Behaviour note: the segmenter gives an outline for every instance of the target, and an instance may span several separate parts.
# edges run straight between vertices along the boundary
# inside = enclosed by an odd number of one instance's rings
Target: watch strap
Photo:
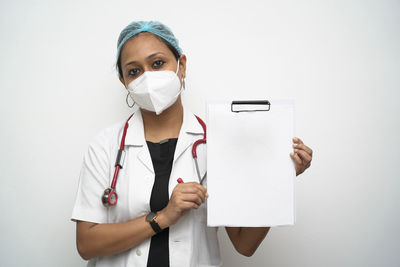
[[[158,223],[157,223],[154,219],[150,221],[150,224],[153,229],[156,233],[158,233],[162,232],[162,230]]]
[[[156,219],[157,215],[156,213],[152,212],[150,212],[146,217],[146,222],[147,220],[150,224],[150,225],[155,232],[158,233],[162,232],[162,230],[161,228],[155,219]]]

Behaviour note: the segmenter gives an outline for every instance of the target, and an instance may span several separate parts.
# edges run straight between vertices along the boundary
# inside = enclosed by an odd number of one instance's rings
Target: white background
[[[126,118],[130,112],[125,103],[125,94],[114,69],[116,43],[120,30],[133,20],[160,20],[172,28],[188,58],[187,87],[184,100],[198,115],[205,116],[205,100],[217,99],[292,98],[296,103],[296,133],[315,151],[312,167],[297,179],[297,224],[292,227],[273,228],[252,258],[245,258],[235,252],[224,231],[220,231],[221,249],[225,266],[235,267],[244,266],[400,266],[400,195],[400,145],[400,108],[398,104],[400,96],[400,1],[227,1],[99,1],[0,1],[0,112],[1,116],[0,147],[1,184],[0,189],[0,252],[1,266],[85,266],[75,249],[75,224],[69,220],[73,206],[83,154],[93,136],[104,127]]]

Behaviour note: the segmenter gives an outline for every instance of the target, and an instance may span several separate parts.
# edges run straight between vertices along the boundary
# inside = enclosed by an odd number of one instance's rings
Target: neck
[[[145,110],[141,110],[144,125],[145,139],[152,142],[159,142],[166,139],[171,138],[178,138],[180,130],[182,125],[183,119],[183,108],[180,96],[175,103],[170,107],[162,112],[160,115],[156,115],[156,113]]]

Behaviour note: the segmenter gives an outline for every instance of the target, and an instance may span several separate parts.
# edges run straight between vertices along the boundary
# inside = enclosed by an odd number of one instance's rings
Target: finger
[[[299,144],[303,144],[303,142],[300,138],[296,137],[293,137],[293,142]]]
[[[308,165],[311,162],[312,158],[308,153],[303,150],[298,150],[296,151],[295,149],[295,151],[299,157],[300,157],[304,164],[304,165]]]
[[[206,193],[206,189],[202,186],[199,184],[195,182],[190,182],[192,183],[188,183],[182,184],[182,188],[181,186],[180,191],[184,192],[188,192],[192,193],[197,191],[201,191],[204,195]]]
[[[302,165],[302,161],[298,155],[296,154],[298,153],[291,153],[290,155],[291,157],[294,161],[297,166],[301,166]]]
[[[207,188],[202,185],[198,183],[196,183],[197,188],[200,190],[205,197],[209,197],[208,196]]]
[[[190,192],[182,193],[184,195],[192,195],[196,196],[200,199],[201,203],[204,203],[205,201],[205,196],[200,190],[196,190],[196,191],[189,193]]]
[[[187,201],[182,201],[180,205],[179,206],[179,210],[180,210],[184,213],[190,209],[197,209],[199,208],[199,204],[198,206],[195,202]]]
[[[308,154],[312,156],[312,150],[307,146],[303,144],[293,144],[293,147],[296,149],[303,150],[308,153]]]
[[[305,167],[304,169],[303,163],[300,157],[299,157],[297,153],[291,153],[291,157],[293,160],[295,164],[296,176],[300,174],[304,171]]]
[[[205,201],[206,196],[203,191],[199,190],[195,193],[199,196],[199,197],[201,200],[203,204]]]
[[[199,205],[194,202],[188,201],[183,201],[182,203],[182,207],[180,207],[184,210],[193,209],[198,209],[199,207]]]
[[[187,194],[197,194],[202,200],[202,202],[204,202],[206,197],[206,195],[203,190],[202,191],[198,184],[193,183],[189,184],[189,183],[179,191],[182,193]]]
[[[205,197],[208,197],[207,188],[206,188],[200,184],[196,182],[189,182],[191,183],[187,183],[194,186],[199,190],[202,192]]]
[[[200,206],[204,201],[201,198],[198,194],[184,194],[181,196],[181,200],[182,200],[186,202],[193,202]]]

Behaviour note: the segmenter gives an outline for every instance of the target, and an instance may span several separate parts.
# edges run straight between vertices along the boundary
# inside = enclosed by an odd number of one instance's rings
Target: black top
[[[159,143],[153,143],[147,140],[147,145],[149,149],[155,173],[155,180],[152,191],[150,201],[150,207],[152,212],[156,212],[161,210],[168,205],[169,198],[168,187],[170,175],[172,169],[174,154],[177,142],[177,138],[173,138]],[[169,228],[166,228],[161,232],[152,236],[149,252],[147,267],[169,267]]]

